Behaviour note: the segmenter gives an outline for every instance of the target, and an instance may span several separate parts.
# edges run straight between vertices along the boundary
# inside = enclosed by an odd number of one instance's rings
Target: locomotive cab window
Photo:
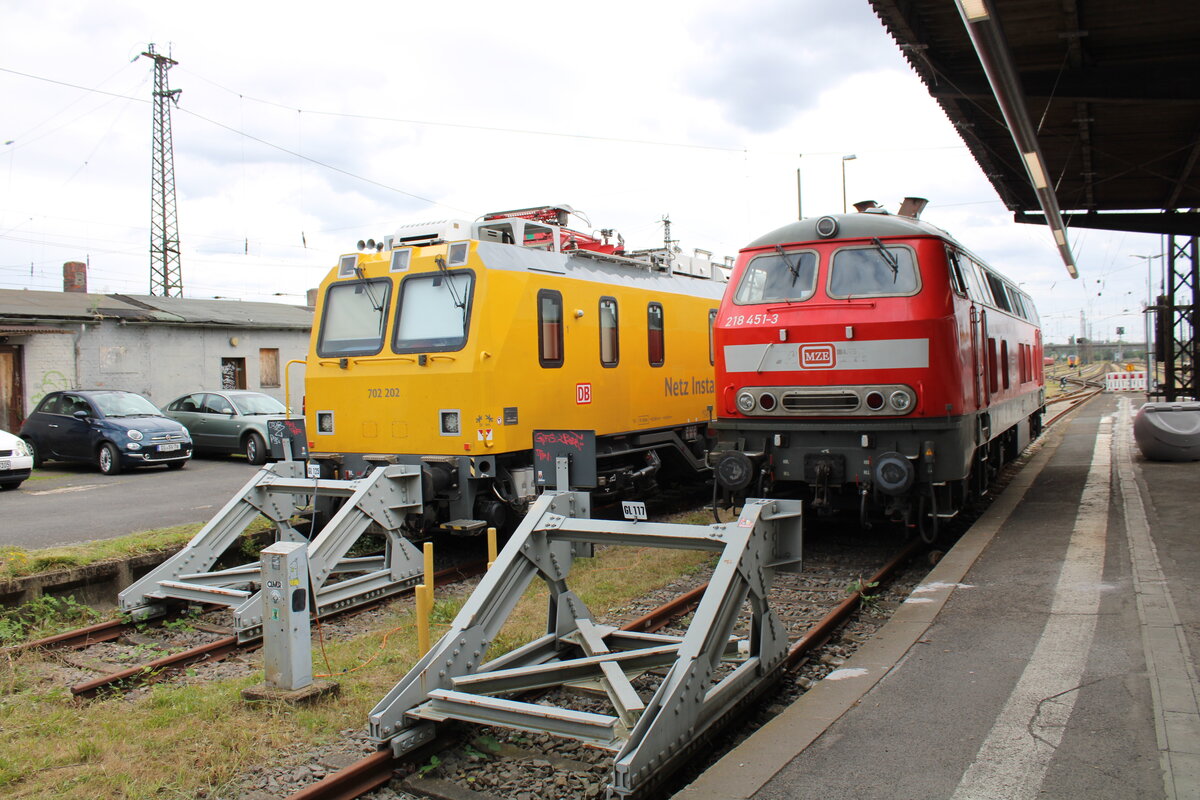
[[[408,276],[401,283],[393,348],[398,353],[460,350],[465,344],[468,332],[474,279],[474,273],[463,271],[446,271]]]
[[[885,246],[880,243],[865,247],[844,248],[835,252],[831,263],[827,289],[829,296],[839,298],[893,296],[905,296],[915,294],[919,288],[919,280],[913,251],[907,247],[897,246]]]
[[[561,292],[549,290],[540,290],[537,297],[538,313],[539,362],[543,367],[558,368],[564,364],[563,346],[563,304]]]
[[[602,297],[599,302],[600,342],[600,360],[603,367],[613,367],[617,365],[619,358],[618,314],[617,301],[611,297]]]
[[[810,298],[815,290],[817,267],[817,256],[813,251],[785,252],[778,252],[759,256],[751,260],[743,272],[733,299],[734,304],[747,305],[774,302],[799,302]]]
[[[324,357],[370,355],[378,353],[382,348],[392,281],[384,279],[334,283],[327,291],[317,347],[318,355]]]
[[[955,293],[963,297],[969,297],[969,291],[967,281],[962,266],[958,252],[948,247],[946,251],[947,260],[950,268],[950,273],[952,288]]]
[[[653,302],[648,305],[648,357],[650,365],[654,367],[661,367],[665,362],[665,349],[664,316],[663,306],[659,303]]]

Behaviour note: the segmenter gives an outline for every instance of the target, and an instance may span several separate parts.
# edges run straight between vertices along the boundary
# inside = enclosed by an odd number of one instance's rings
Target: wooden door
[[[0,429],[16,433],[24,419],[23,398],[23,360],[20,345],[0,345]]]

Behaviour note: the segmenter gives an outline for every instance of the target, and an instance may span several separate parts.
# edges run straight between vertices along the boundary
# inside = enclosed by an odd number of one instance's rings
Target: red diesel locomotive
[[[1039,434],[1045,403],[1042,342],[1036,310],[1028,295],[970,253],[944,231],[917,218],[927,201],[908,197],[894,215],[871,203],[857,204],[858,213],[799,220],[763,236],[741,251],[715,323],[717,410],[712,432],[717,440],[710,457],[718,486],[731,502],[742,496],[801,496],[818,512],[856,512],[864,526],[884,517],[917,527],[928,542],[935,538],[939,521],[955,516],[972,493],[984,491],[994,473]]]

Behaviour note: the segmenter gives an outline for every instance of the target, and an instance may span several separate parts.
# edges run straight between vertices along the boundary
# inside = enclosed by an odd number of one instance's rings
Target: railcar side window
[[[965,267],[966,276],[968,280],[970,294],[974,301],[994,305],[988,285],[981,277],[982,267],[973,259],[967,259]]]
[[[817,268],[817,255],[812,251],[774,253],[757,256],[750,261],[743,273],[733,300],[734,304],[743,305],[758,304],[770,302],[799,302],[811,297],[815,288]]]
[[[317,347],[317,354],[322,357],[368,355],[379,353],[382,348],[392,281],[385,279],[376,279],[334,283],[327,289]]]
[[[648,305],[648,355],[650,366],[659,367],[665,363],[665,348],[664,315],[663,307],[660,303],[654,302]]]
[[[984,274],[991,288],[993,296],[996,306],[1003,310],[1011,313],[1013,310],[1006,291],[1004,283],[999,277],[992,273],[985,270]]]
[[[1021,295],[1015,288],[1008,286],[1009,298],[1014,313],[1023,318],[1029,319],[1025,309],[1023,299]]]
[[[563,347],[563,303],[561,293],[550,290],[541,290],[538,294],[538,316],[539,362],[542,367],[560,368],[564,362]]]
[[[842,248],[834,254],[831,264],[828,285],[828,295],[839,298],[883,296],[904,296],[916,293],[920,286],[913,253],[909,248],[900,246]]]
[[[599,302],[600,342],[600,359],[603,367],[613,367],[617,365],[619,358],[618,314],[617,300],[610,297],[602,297]]]
[[[715,365],[715,350],[714,331],[715,325],[718,315],[718,309],[710,309],[708,317],[708,333],[709,359],[710,365]]]
[[[464,270],[411,275],[401,282],[393,349],[398,353],[451,351],[460,349],[466,344],[473,293],[474,273]]]

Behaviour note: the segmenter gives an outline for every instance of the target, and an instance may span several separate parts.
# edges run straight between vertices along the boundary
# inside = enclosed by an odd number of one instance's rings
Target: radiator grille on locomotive
[[[784,409],[790,411],[854,411],[860,406],[860,400],[858,395],[852,392],[844,391],[842,392],[822,392],[818,393],[788,392],[782,395],[781,404]]]

